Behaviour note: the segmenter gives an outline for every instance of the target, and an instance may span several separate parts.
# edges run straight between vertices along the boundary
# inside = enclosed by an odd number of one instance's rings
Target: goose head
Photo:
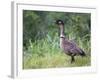
[[[60,30],[64,32],[64,24],[63,20],[56,20],[56,23],[60,29]]]
[[[59,25],[64,25],[64,22],[61,20],[56,20],[56,24]]]
[[[56,20],[56,24],[57,24],[60,30],[60,38],[65,38],[64,31],[64,22],[61,20]]]

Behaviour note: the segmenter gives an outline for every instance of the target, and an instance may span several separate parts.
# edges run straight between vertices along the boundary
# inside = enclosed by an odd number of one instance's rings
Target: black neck
[[[62,38],[66,38],[63,36],[59,37]]]

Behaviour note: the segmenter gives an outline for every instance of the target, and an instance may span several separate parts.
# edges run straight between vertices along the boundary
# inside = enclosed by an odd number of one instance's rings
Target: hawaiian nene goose
[[[76,45],[77,44],[71,41],[66,38],[65,39],[64,30],[64,22],[62,20],[58,20],[57,19],[56,24],[59,25],[60,31],[60,47],[63,51],[64,53],[70,56],[71,56],[71,63],[75,61],[74,56],[78,55],[83,56],[85,56],[86,55],[84,51]]]

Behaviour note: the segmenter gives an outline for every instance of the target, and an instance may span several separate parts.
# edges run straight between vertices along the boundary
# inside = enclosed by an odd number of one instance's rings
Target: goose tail
[[[82,57],[86,56],[86,54],[82,49],[80,54]]]

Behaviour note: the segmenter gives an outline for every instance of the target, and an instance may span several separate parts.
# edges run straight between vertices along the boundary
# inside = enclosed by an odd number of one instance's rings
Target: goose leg
[[[75,60],[74,56],[71,56],[71,63],[75,62]]]

